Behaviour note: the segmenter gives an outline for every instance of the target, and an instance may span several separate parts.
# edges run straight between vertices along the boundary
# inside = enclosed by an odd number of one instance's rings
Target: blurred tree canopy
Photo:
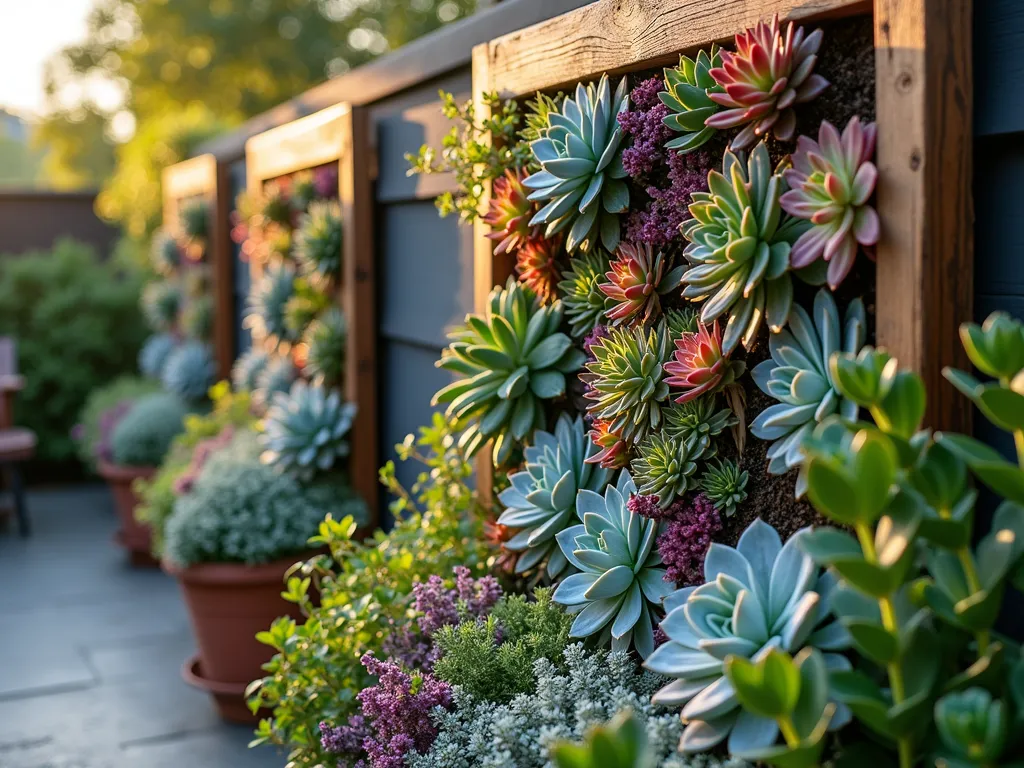
[[[37,129],[36,140],[50,149],[46,170],[54,181],[68,185],[103,183],[97,206],[100,216],[121,222],[129,236],[144,237],[158,223],[160,211],[159,179],[161,167],[181,160],[202,140],[303,92],[314,85],[399,46],[439,26],[473,13],[477,0],[96,0],[84,42],[63,49],[48,65],[46,89],[52,112]],[[117,106],[103,110],[92,95],[97,88],[118,91]]]

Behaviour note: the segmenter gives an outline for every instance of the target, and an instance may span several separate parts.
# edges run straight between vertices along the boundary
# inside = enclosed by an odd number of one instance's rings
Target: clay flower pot
[[[140,501],[132,488],[135,479],[150,479],[158,470],[154,467],[137,467],[112,464],[101,460],[97,470],[107,483],[114,497],[115,507],[121,526],[114,540],[128,551],[131,565],[156,568],[159,564],[151,555],[151,532],[149,527],[136,521],[134,511]]]
[[[263,676],[262,665],[270,660],[274,652],[272,648],[257,641],[254,635],[268,629],[276,618],[286,615],[301,619],[299,608],[281,598],[285,571],[302,557],[296,556],[257,566],[234,564],[205,564],[181,568],[165,561],[162,567],[179,581],[197,640],[198,654],[186,662],[182,671],[187,682],[212,694],[221,718],[231,722],[255,724],[260,715],[253,715],[245,704],[245,691],[250,682]]]

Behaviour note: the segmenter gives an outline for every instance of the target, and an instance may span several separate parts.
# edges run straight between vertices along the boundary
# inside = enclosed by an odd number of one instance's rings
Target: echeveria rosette
[[[525,448],[525,470],[509,474],[510,486],[498,496],[505,510],[497,520],[499,524],[519,531],[503,545],[510,551],[520,553],[515,568],[515,573],[524,573],[545,562],[547,578],[555,579],[564,571],[568,563],[555,541],[555,536],[569,525],[576,507],[576,497],[579,490],[601,492],[612,479],[613,471],[585,462],[598,451],[588,437],[581,416],[573,420],[563,413],[559,418],[553,434],[542,430],[534,432],[533,443]]]
[[[290,354],[275,353],[270,355],[254,376],[253,401],[264,407],[270,404],[275,394],[279,392],[287,393],[298,376],[298,371]]]
[[[324,286],[339,278],[341,269],[343,231],[340,204],[336,201],[315,201],[310,204],[307,212],[301,215],[294,236],[294,256],[303,274],[315,285]]]
[[[735,548],[712,542],[705,559],[705,584],[676,591],[664,600],[667,615],[660,625],[668,638],[644,663],[649,670],[677,678],[654,695],[653,701],[668,707],[682,706],[681,718],[687,723],[678,748],[687,753],[704,751],[728,738],[730,753],[751,751],[774,744],[779,731],[776,722],[742,710],[731,683],[724,675],[724,661],[732,655],[757,661],[769,648],[778,648],[792,654],[807,646],[821,650],[829,669],[849,669],[849,662],[841,655],[832,653],[848,646],[847,632],[831,616],[830,598],[837,583],[831,573],[822,573],[798,545],[807,528],[799,532],[783,544],[776,530],[758,518],[744,532]],[[831,724],[837,729],[849,719],[849,713],[842,707]]]
[[[184,301],[182,286],[178,282],[168,279],[149,282],[142,291],[140,303],[143,314],[151,329],[158,332],[168,332],[176,330],[178,322],[179,313]]]
[[[631,465],[635,481],[639,484],[638,493],[644,496],[657,496],[662,509],[669,507],[673,502],[695,488],[697,481],[696,474],[698,463],[715,455],[715,448],[707,436],[695,436],[690,440],[671,436],[664,432],[654,432],[638,445],[637,454]]]
[[[856,298],[848,306],[842,323],[834,298],[823,288],[815,297],[812,318],[801,306],[795,306],[785,329],[769,338],[770,358],[757,365],[752,372],[755,383],[764,392],[779,402],[763,410],[753,421],[750,428],[753,435],[763,440],[774,441],[767,453],[770,474],[782,474],[800,464],[804,458],[800,448],[816,426],[833,413],[848,421],[856,419],[859,407],[852,400],[842,397],[835,384],[830,366],[831,356],[837,352],[856,355],[864,344],[866,333],[866,315],[862,301]],[[807,484],[802,474],[796,487],[797,497],[802,496]]]
[[[728,516],[732,516],[736,511],[739,505],[747,499],[746,487],[749,477],[748,472],[742,469],[734,462],[728,459],[724,459],[714,462],[709,462],[699,482],[700,489],[717,510]]]
[[[446,414],[467,425],[460,439],[460,447],[471,457],[487,440],[494,439],[492,458],[496,466],[507,465],[514,448],[525,440],[533,430],[547,424],[543,401],[562,396],[566,390],[566,375],[578,371],[585,359],[585,353],[573,347],[571,339],[559,330],[564,315],[560,301],[544,306],[530,289],[510,278],[505,288],[496,288],[491,294],[484,315],[467,315],[466,325],[449,333],[450,342],[436,365],[463,377],[434,394],[433,404],[448,403]]]
[[[707,117],[706,125],[718,129],[746,126],[733,140],[730,148],[735,151],[746,148],[770,132],[781,141],[792,141],[796,126],[796,117],[792,106],[811,101],[829,86],[829,82],[813,71],[823,36],[819,28],[806,37],[803,27],[795,28],[792,21],[782,30],[777,14],[769,24],[761,20],[755,27],[735,37],[736,52],[721,50],[721,66],[710,69],[711,76],[723,90],[708,92],[708,98],[725,109]]]
[[[552,239],[542,238],[532,238],[525,241],[516,251],[516,271],[519,281],[526,285],[545,303],[552,303],[557,297],[556,287],[560,279],[560,269],[557,261],[561,248],[559,238]]]
[[[678,288],[685,267],[671,268],[671,258],[660,251],[655,251],[650,244],[621,243],[618,248],[605,276],[606,282],[599,283],[599,288],[607,297],[611,304],[604,313],[611,325],[642,323],[649,323],[661,314],[660,296]]]
[[[180,342],[174,335],[167,333],[157,333],[148,337],[139,352],[138,361],[139,368],[144,377],[154,379],[159,379],[168,358]]]
[[[635,648],[644,659],[654,651],[654,623],[660,611],[661,602],[670,591],[655,543],[659,528],[659,522],[642,518],[628,508],[627,501],[637,490],[628,471],[622,471],[616,484],[607,487],[603,496],[588,490],[580,490],[576,500],[576,512],[583,523],[561,531],[556,538],[563,555],[579,572],[560,581],[552,599],[577,615],[570,630],[570,637],[584,638],[599,634],[599,642],[605,643],[610,638],[613,651]]]
[[[295,293],[295,283],[296,273],[294,267],[286,262],[268,266],[251,290],[248,299],[247,313],[244,324],[259,340],[268,340],[274,347],[283,342],[291,343],[297,339],[286,323],[286,306]]]
[[[258,347],[252,347],[236,359],[231,370],[231,380],[236,390],[247,391],[251,392],[256,389],[258,377],[268,364],[270,357],[266,351]]]
[[[176,347],[168,356],[161,373],[161,381],[165,389],[186,401],[197,401],[205,398],[210,387],[214,382],[216,371],[212,351],[209,345],[195,340],[188,340]]]
[[[722,348],[720,328],[716,319],[710,330],[702,322],[695,333],[685,333],[675,340],[673,359],[665,364],[666,382],[669,386],[684,389],[683,393],[675,399],[675,403],[687,403],[697,398],[717,392],[731,385],[742,376],[747,366],[741,361],[732,361]]]
[[[261,462],[305,481],[312,479],[316,473],[330,470],[341,459],[348,455],[350,448],[347,438],[355,417],[356,405],[343,402],[337,390],[331,390],[319,383],[310,383],[301,380],[294,382],[289,392],[276,392],[264,421],[264,430],[258,435],[263,449],[260,458]]]
[[[690,399],[680,404],[674,404],[666,412],[666,424],[665,431],[672,436],[688,440],[697,437],[713,438],[722,433],[725,429],[736,425],[738,420],[729,408],[717,409],[717,396],[712,393]]]
[[[156,272],[162,275],[168,276],[172,274],[180,267],[182,259],[181,248],[173,237],[163,230],[159,230],[153,234],[150,247],[150,255],[151,263]]]
[[[790,189],[779,198],[782,209],[792,216],[810,221],[812,225],[792,246],[790,260],[792,269],[802,269],[821,259],[828,263],[826,279],[834,291],[850,272],[858,250],[862,247],[871,257],[880,234],[879,217],[869,201],[874,191],[878,174],[873,161],[877,129],[875,123],[862,124],[858,117],[852,117],[841,135],[828,121],[822,121],[817,142],[806,136],[799,136],[796,150],[791,157],[792,167],[783,173]]]
[[[610,422],[594,418],[589,435],[592,442],[600,450],[585,461],[589,463],[596,464],[608,469],[619,469],[626,466],[629,461],[630,444],[622,438],[621,430],[617,431],[613,429]]]
[[[336,385],[341,379],[344,371],[345,355],[347,339],[347,321],[342,311],[337,307],[331,307],[312,322],[306,329],[303,340],[307,348],[303,373],[312,379],[321,379],[329,385]]]
[[[530,221],[530,225],[544,225],[547,238],[566,230],[566,248],[571,253],[581,250],[589,252],[600,244],[610,252],[618,247],[620,236],[619,214],[629,209],[629,193],[621,160],[623,134],[617,116],[628,108],[628,87],[626,78],[622,78],[613,95],[608,76],[604,74],[598,84],[578,85],[574,97],[564,99],[560,110],[547,113],[547,128],[541,129],[542,137],[530,143],[534,157],[542,169],[523,180],[523,185],[530,190],[529,201],[545,203]]]
[[[648,433],[661,427],[663,406],[669,395],[669,389],[663,374],[663,365],[668,358],[670,336],[663,325],[655,328],[612,328],[608,336],[591,345],[590,352],[595,359],[586,365],[586,371],[578,377],[587,387],[588,411],[594,419],[609,423],[609,429],[628,442],[638,442],[646,437]]]
[[[530,225],[530,220],[537,207],[527,199],[528,191],[522,184],[527,175],[524,170],[515,171],[507,168],[505,174],[494,180],[487,213],[481,219],[493,229],[486,237],[498,243],[494,250],[495,254],[513,253],[531,237],[536,237],[539,233],[538,227]]]
[[[764,318],[773,332],[779,332],[788,318],[793,298],[793,288],[790,272],[790,247],[808,227],[809,223],[784,215],[779,199],[786,190],[786,182],[780,173],[772,171],[767,146],[761,141],[747,159],[730,151],[725,152],[722,172],[712,171],[708,174],[709,192],[694,192],[689,210],[693,217],[681,225],[682,233],[689,242],[683,254],[692,266],[683,276],[685,298],[702,302],[701,321],[707,326],[727,312],[729,316],[722,344],[724,353],[730,354],[741,341],[747,349],[752,348]]]
[[[600,286],[609,267],[609,257],[598,248],[591,252],[570,260],[569,269],[563,272],[562,279],[558,286],[561,295],[566,317],[570,324],[572,337],[581,338],[592,332],[602,320],[610,301]]]
[[[665,90],[659,93],[659,99],[672,111],[664,119],[664,124],[672,130],[684,134],[666,143],[665,148],[685,153],[695,150],[705,144],[717,131],[715,127],[706,125],[706,121],[721,108],[710,96],[711,93],[722,92],[722,88],[710,74],[710,70],[721,66],[721,49],[716,45],[712,45],[710,56],[705,50],[699,51],[695,60],[682,55],[678,67],[664,69]]]

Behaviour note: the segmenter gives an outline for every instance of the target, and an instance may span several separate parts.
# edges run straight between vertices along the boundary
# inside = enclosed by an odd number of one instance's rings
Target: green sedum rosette
[[[443,351],[437,366],[461,375],[460,379],[434,394],[432,404],[448,403],[447,415],[467,425],[458,444],[471,457],[489,440],[494,439],[492,458],[495,466],[507,465],[515,447],[522,444],[534,430],[546,426],[546,416],[543,401],[563,396],[566,390],[566,375],[578,371],[585,359],[584,352],[573,347],[570,337],[559,331],[563,315],[561,301],[544,306],[531,290],[510,278],[505,288],[496,288],[491,294],[484,315],[468,315],[464,326],[450,333],[451,344]]]

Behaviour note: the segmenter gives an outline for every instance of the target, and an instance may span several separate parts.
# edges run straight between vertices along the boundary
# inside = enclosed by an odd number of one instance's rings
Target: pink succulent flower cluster
[[[482,218],[493,230],[487,237],[498,242],[495,250],[496,254],[513,253],[527,241],[538,233],[539,227],[530,227],[529,222],[535,210],[534,204],[527,199],[528,192],[522,183],[528,174],[525,170],[515,171],[506,168],[505,175],[494,180],[488,210]]]
[[[634,244],[623,242],[619,247],[606,275],[607,281],[599,284],[600,290],[616,304],[604,312],[612,325],[637,322],[646,324],[661,313],[660,295],[678,287],[683,270],[669,270],[670,260],[660,251],[656,251],[648,244]]]
[[[722,88],[722,92],[709,92],[707,97],[725,108],[705,120],[706,126],[722,129],[745,126],[730,145],[733,150],[745,149],[771,131],[779,140],[788,141],[794,138],[796,121],[793,105],[812,101],[828,87],[829,81],[813,72],[823,35],[819,29],[806,36],[803,27],[795,28],[792,21],[782,30],[777,14],[770,24],[762,21],[755,27],[735,37],[736,52],[721,50],[721,65],[708,72]]]
[[[722,351],[722,336],[717,319],[710,330],[701,322],[696,332],[683,334],[675,342],[676,348],[672,360],[664,364],[664,370],[668,376],[665,380],[669,386],[684,389],[683,394],[676,398],[676,402],[685,403],[707,393],[716,391],[734,382],[746,370],[743,363],[731,361]]]
[[[789,215],[812,222],[812,226],[794,244],[791,253],[791,266],[795,269],[806,267],[821,258],[828,263],[827,280],[833,291],[850,272],[860,247],[871,257],[879,238],[880,228],[878,215],[869,202],[875,189],[878,173],[873,161],[877,130],[875,123],[863,124],[858,117],[853,117],[841,134],[830,122],[822,121],[817,142],[806,136],[800,136],[792,160],[792,167],[783,174],[790,189],[781,196],[780,204]]]

